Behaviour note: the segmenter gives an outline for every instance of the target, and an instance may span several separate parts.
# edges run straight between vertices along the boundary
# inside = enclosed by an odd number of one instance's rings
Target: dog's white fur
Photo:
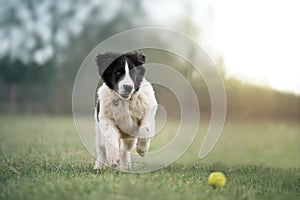
[[[138,90],[132,94],[130,100],[123,100],[112,90],[104,83],[102,85],[97,91],[98,99],[100,103],[100,111],[97,117],[97,110],[95,110],[96,147],[97,153],[97,158],[95,162],[94,169],[100,169],[106,166],[117,166],[119,163],[121,168],[126,169],[130,168],[131,164],[130,152],[136,144],[136,150],[142,157],[149,150],[150,138],[154,136],[155,132],[155,116],[157,107],[157,103],[152,85],[144,78]]]
[[[127,61],[125,61],[125,73],[124,77],[120,80],[118,84],[119,88],[119,93],[116,93],[119,95],[120,92],[121,94],[124,93],[124,85],[128,85],[133,87],[133,89],[130,93],[128,98],[129,100],[130,96],[135,89],[134,87],[134,83],[129,74],[129,69]],[[122,96],[119,97],[122,98]]]

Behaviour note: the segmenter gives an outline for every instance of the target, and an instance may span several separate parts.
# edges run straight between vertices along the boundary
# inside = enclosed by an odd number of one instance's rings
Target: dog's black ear
[[[102,75],[110,64],[119,57],[122,55],[120,53],[112,52],[107,52],[105,53],[99,53],[96,58],[96,62],[98,67],[100,77]]]
[[[130,59],[131,59],[131,60],[134,64],[134,65],[138,66],[144,64],[145,62],[145,55],[143,53],[136,51],[131,51],[133,52],[126,53],[125,56]]]

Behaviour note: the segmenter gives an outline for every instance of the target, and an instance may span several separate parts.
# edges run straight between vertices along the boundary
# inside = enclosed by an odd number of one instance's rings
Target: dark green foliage
[[[267,87],[257,86],[247,83],[231,78],[232,79],[225,80],[225,84],[228,102],[227,105],[228,110],[227,114],[231,117],[235,118],[266,119],[279,119],[298,120],[299,122],[300,116],[300,96],[298,95],[273,90]]]
[[[0,60],[0,83],[10,84],[25,85],[31,86],[34,85],[42,85],[40,86],[49,85],[51,81],[55,81],[55,75],[56,71],[52,66],[51,68],[51,63],[44,64],[43,66],[33,63],[29,64],[25,64],[20,61],[16,60],[14,60],[14,61],[7,57],[6,57]]]

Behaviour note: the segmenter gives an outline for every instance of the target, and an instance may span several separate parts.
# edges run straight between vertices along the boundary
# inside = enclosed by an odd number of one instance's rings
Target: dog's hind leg
[[[123,169],[130,169],[132,164],[131,159],[130,152],[136,144],[137,140],[137,138],[131,137],[124,137],[126,138],[121,138],[120,145],[120,167]]]

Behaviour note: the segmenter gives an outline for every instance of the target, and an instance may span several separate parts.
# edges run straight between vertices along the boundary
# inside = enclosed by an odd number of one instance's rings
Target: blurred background
[[[299,196],[300,108],[300,1],[295,0],[87,0],[0,0],[0,199],[42,199],[46,197],[53,199],[100,199],[121,199],[122,195],[128,199],[134,197],[148,198],[174,195],[175,199],[239,199],[288,199],[295,199]],[[210,95],[203,79],[186,60],[169,52],[153,49],[141,49],[146,54],[148,63],[156,62],[170,66],[183,75],[197,92],[201,115],[198,132],[191,145],[180,159],[164,170],[146,174],[126,174],[107,171],[96,175],[93,170],[94,157],[87,151],[82,142],[84,138],[77,135],[72,114],[72,90],[77,71],[86,56],[97,44],[115,34],[129,29],[149,26],[166,28],[181,32],[195,41],[204,48],[216,65],[224,82],[227,98],[227,113],[225,125],[217,144],[206,158],[199,160],[199,150],[209,126],[211,111]],[[150,152],[162,149],[175,138],[180,125],[180,107],[175,95],[167,88],[154,85],[158,102],[166,109],[168,120],[161,130],[151,141]],[[223,190],[208,190],[206,180],[211,171],[223,171],[228,179],[228,184]],[[83,135],[89,135],[90,143],[94,149],[94,116],[90,112],[87,118],[82,118]],[[193,48],[189,48],[189,59],[198,56]],[[165,77],[175,84],[179,82],[173,77]],[[164,43],[164,37],[156,39]],[[94,105],[89,105],[89,110],[93,110]],[[182,46],[174,41],[173,45]]]
[[[30,114],[40,113],[47,114],[71,114],[71,101],[73,83],[78,69],[85,56],[99,43],[112,35],[128,29],[149,26],[168,28],[184,33],[200,44],[212,58],[218,67],[223,78],[227,94],[228,110],[227,114],[228,118],[251,119],[285,119],[298,121],[300,117],[300,83],[299,79],[300,63],[297,54],[300,49],[299,6],[297,1],[252,1],[190,0],[185,1],[163,0],[125,0],[113,0],[109,1],[95,0],[13,0],[7,1],[1,0],[0,15],[0,113],[19,114],[23,113]],[[199,75],[194,75],[193,68],[184,62],[178,62],[178,58],[171,54],[148,50],[146,53],[158,56],[160,61],[174,67],[186,77],[199,92],[199,100],[202,114],[210,116],[210,97],[205,84]],[[163,92],[160,96],[161,102],[169,98]]]

